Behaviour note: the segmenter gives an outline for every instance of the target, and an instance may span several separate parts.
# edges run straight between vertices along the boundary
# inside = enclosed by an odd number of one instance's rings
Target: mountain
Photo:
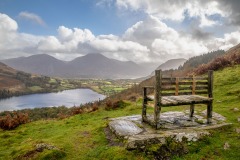
[[[41,54],[39,55],[35,55],[28,57],[22,57],[4,60],[1,62],[3,62],[11,67],[25,72],[49,76],[54,74],[58,76],[60,76],[63,71],[65,70],[66,64],[64,62],[57,59],[46,54]]]
[[[187,60],[183,58],[179,58],[181,59],[171,59],[162,64],[158,67],[157,68],[156,70],[160,70],[158,69],[165,70],[176,69],[180,66],[184,64]]]
[[[171,59],[165,62],[156,68],[156,70],[161,70],[159,69],[163,70],[178,69],[178,67],[183,65],[187,60],[183,58],[179,58],[181,59]],[[152,77],[155,73],[154,70],[151,74]]]
[[[133,78],[140,77],[145,75],[146,71],[143,67],[133,62],[129,61],[120,61],[113,59],[108,58],[100,54],[88,54],[84,56],[80,57],[68,62],[62,61],[55,58],[49,55],[45,54],[41,54],[39,55],[35,55],[28,57],[23,57],[4,60],[2,61],[8,65],[19,70],[31,73],[44,75],[49,76],[55,76],[65,78],[123,78]]]

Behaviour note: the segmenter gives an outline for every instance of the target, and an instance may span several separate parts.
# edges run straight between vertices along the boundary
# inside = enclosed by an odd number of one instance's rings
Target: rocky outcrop
[[[143,123],[140,115],[129,116],[110,119],[109,126],[110,130],[118,137],[126,141],[125,145],[127,149],[131,150],[134,149],[145,149],[151,145],[156,144],[160,145],[166,144],[167,140],[173,141],[177,143],[194,141],[194,142],[205,136],[210,135],[209,130],[214,129],[225,126],[229,125],[231,124],[223,122],[227,119],[220,114],[213,112],[213,123],[209,125],[206,121],[205,111],[195,115],[191,121],[189,118],[189,111],[183,112],[178,112],[165,112],[160,115],[160,120],[159,124],[161,125],[161,129],[157,130],[153,129],[150,125]],[[150,115],[147,115],[149,119],[154,118]]]

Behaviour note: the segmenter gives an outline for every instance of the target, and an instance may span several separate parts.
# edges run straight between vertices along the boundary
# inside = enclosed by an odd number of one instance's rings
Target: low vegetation
[[[139,82],[138,80],[124,79],[114,80],[92,79],[84,79],[82,80],[75,80],[81,83],[82,88],[83,87],[90,88],[95,91],[102,94],[109,96],[115,95],[121,92],[122,91],[132,87],[138,84]]]

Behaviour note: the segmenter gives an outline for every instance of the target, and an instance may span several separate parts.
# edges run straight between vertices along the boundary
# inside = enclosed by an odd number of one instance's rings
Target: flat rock
[[[218,121],[226,121],[226,118],[223,116],[215,112],[212,113],[212,118]],[[202,111],[202,113],[205,117],[207,114],[207,110],[203,110],[205,111]]]
[[[142,122],[142,118],[141,115],[125,116],[126,117],[111,118],[109,123],[109,127],[111,130],[117,137],[124,138],[126,143],[125,144],[127,149],[131,150],[132,149],[139,149],[139,148],[143,149],[150,144],[164,144],[167,138],[171,138],[172,140],[180,142],[184,140],[189,141],[196,141],[200,138],[204,136],[209,135],[209,130],[218,128],[230,125],[229,123],[223,123],[226,118],[221,115],[214,112],[213,115],[214,119],[214,123],[210,124],[206,124],[206,116],[204,116],[205,111],[200,115],[195,113],[193,119],[189,120],[189,113],[183,112],[175,112],[170,112],[160,113],[160,119],[159,124],[161,128],[157,130],[152,127],[148,124]],[[147,115],[147,119],[153,119],[153,115]]]
[[[117,136],[122,137],[138,134],[142,132],[143,130],[134,123],[132,121],[126,120],[116,119],[118,120],[111,121],[109,124],[110,130],[111,128],[112,132],[114,132]]]

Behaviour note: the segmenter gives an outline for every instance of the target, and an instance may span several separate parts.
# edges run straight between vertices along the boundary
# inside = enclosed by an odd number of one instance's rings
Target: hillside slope
[[[20,89],[24,87],[24,83],[17,79],[16,77],[17,71],[10,67],[0,62],[0,90],[6,89],[13,90],[15,89],[13,88],[18,88]]]
[[[102,108],[94,112],[81,114],[61,120],[45,120],[33,122],[22,125],[14,130],[10,131],[4,131],[0,130],[0,145],[0,159],[20,159],[26,157],[33,159],[114,159],[154,159],[153,155],[151,155],[151,149],[156,152],[156,148],[150,148],[150,152],[132,152],[128,151],[122,146],[112,142],[107,138],[105,136],[105,127],[107,126],[108,118],[137,114],[141,114],[141,101],[137,101],[136,103],[132,103],[128,106],[114,110],[107,111]],[[227,160],[229,159],[236,160],[240,157],[239,142],[239,134],[236,130],[240,128],[240,124],[237,119],[240,115],[240,80],[238,75],[240,74],[240,65],[236,65],[236,66],[223,69],[223,70],[214,72],[214,98],[213,111],[226,116],[228,122],[233,123],[232,127],[219,129],[212,131],[210,135],[201,141],[196,143],[187,143],[188,153],[179,159],[191,160],[194,159],[218,159]],[[57,147],[59,150],[49,150],[45,149],[41,152],[36,152],[35,149],[37,144],[48,144]],[[184,107],[164,108],[163,107],[162,112],[170,110],[185,110],[189,108],[188,106]],[[206,109],[206,105],[197,105],[195,110],[199,112]],[[229,143],[230,148],[224,149],[225,143]],[[174,158],[179,160],[178,156]]]
[[[31,74],[24,72],[16,70],[0,62],[0,99],[5,98],[27,94],[39,93],[48,92],[55,92],[67,89],[70,89],[79,88],[81,84],[80,83],[68,80],[64,80],[55,78],[51,78],[46,76],[42,76]]]
[[[232,66],[238,64],[240,64],[240,44],[236,45],[238,46],[233,47],[227,51],[224,55],[217,57],[208,63],[207,64],[203,64],[197,67],[193,72],[196,74],[203,74],[207,72],[209,70],[214,70],[214,71],[227,67]]]

